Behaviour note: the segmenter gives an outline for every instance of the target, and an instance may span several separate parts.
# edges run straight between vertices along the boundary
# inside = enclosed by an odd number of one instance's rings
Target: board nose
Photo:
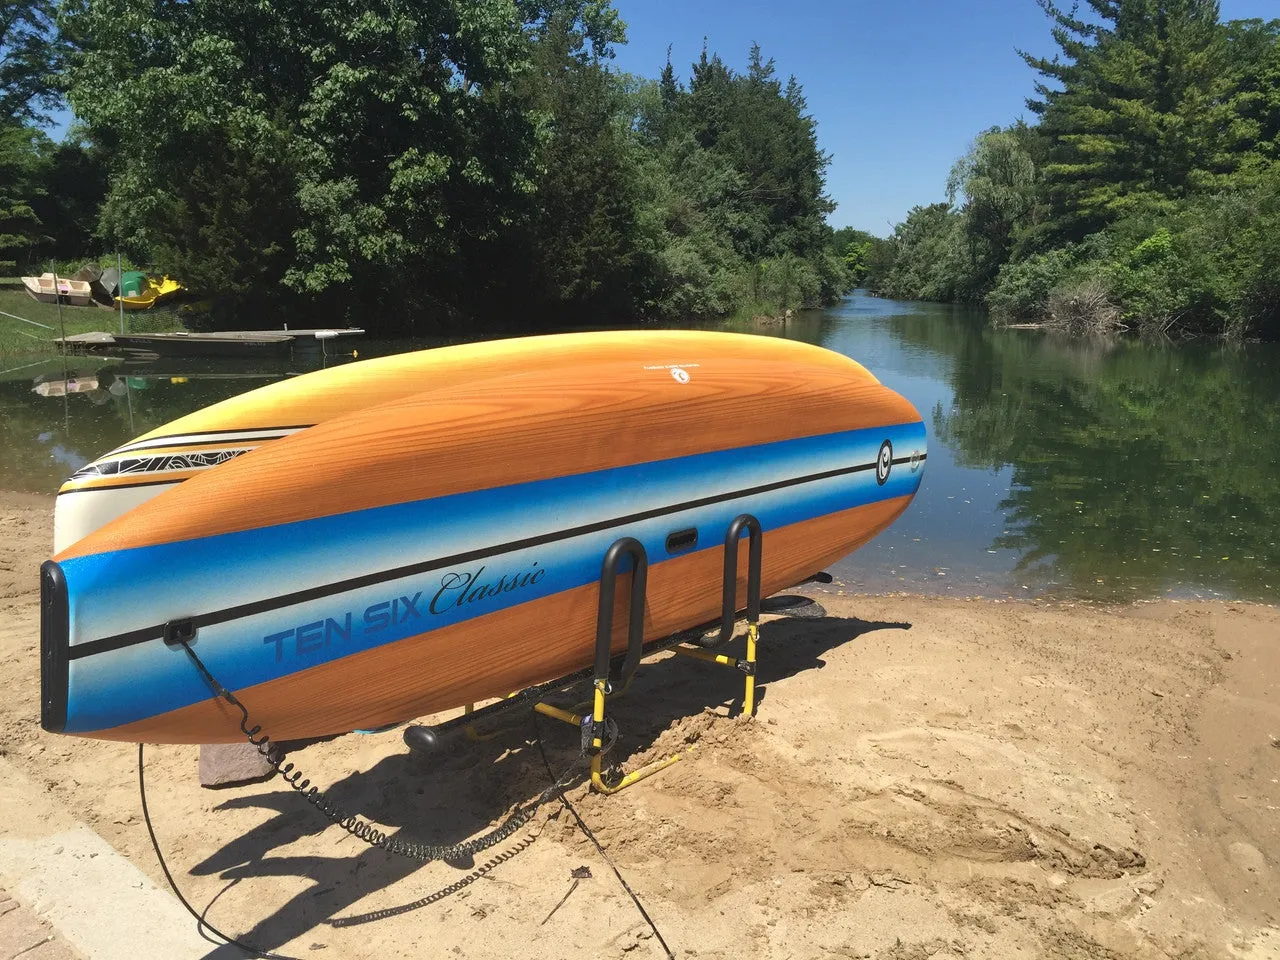
[[[40,574],[41,594],[41,726],[48,732],[61,732],[66,725],[68,684],[69,608],[66,581],[59,564],[51,560],[42,565]]]

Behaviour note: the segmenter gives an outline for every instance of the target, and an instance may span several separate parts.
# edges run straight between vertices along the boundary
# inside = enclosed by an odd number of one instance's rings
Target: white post
[[[62,311],[61,296],[58,284],[58,277],[56,269],[56,262],[51,262],[51,271],[53,278],[53,287],[55,295],[55,300],[61,335],[64,356],[67,349],[65,326]]]
[[[120,333],[123,337],[125,333],[124,310],[122,297],[123,293],[123,276],[121,255],[118,249],[117,256],[117,269],[118,279],[117,283],[120,296],[118,297],[119,309]]]

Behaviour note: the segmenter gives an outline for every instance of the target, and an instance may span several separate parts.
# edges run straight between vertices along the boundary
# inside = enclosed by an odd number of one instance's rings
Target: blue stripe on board
[[[72,636],[84,640],[215,609],[250,600],[433,557],[546,532],[775,481],[873,461],[882,439],[892,439],[897,457],[925,448],[923,423],[703,455],[380,508],[246,532],[69,560],[63,564],[72,600]],[[654,564],[666,559],[665,536],[674,529],[697,525],[702,547],[717,545],[733,516],[752,511],[769,530],[858,505],[914,493],[921,473],[899,464],[882,487],[871,470],[727,501],[529,548],[450,569],[414,575],[202,628],[197,642],[203,659],[228,687],[240,689],[357,652],[596,581],[606,546],[623,533],[640,538]],[[181,652],[150,641],[72,662],[67,733],[108,728],[206,699],[209,692]]]
[[[182,542],[75,558],[61,564],[71,589],[73,643],[110,636],[173,619],[258,601],[315,585],[338,582],[357,574],[399,568],[411,558],[446,557],[489,544],[497,544],[729,491],[873,461],[883,438],[891,439],[900,455],[925,444],[922,423],[889,428],[847,432],[656,462],[431,499]]]

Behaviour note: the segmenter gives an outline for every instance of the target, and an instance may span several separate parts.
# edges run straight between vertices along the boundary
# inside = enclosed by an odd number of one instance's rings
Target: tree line
[[[984,131],[952,169],[943,202],[914,207],[888,240],[873,241],[866,255],[869,286],[887,297],[985,303],[998,321],[1044,323],[1083,332],[1123,330],[1179,337],[1280,338],[1280,20],[1221,21],[1217,0],[1089,0],[1083,9],[1037,0],[1048,16],[1057,53],[1051,58],[1020,54],[1040,76],[1027,106],[1037,121]]]
[[[780,79],[757,45],[740,71],[706,49],[684,77],[668,61],[656,80],[627,75],[610,63],[626,29],[609,0],[466,0],[273,3],[215,0],[64,0],[55,12],[53,0],[4,0],[0,32],[0,257],[10,271],[122,250],[132,260],[172,274],[197,291],[228,296],[261,309],[333,314],[382,333],[431,332],[481,322],[527,329],[583,323],[690,320],[830,304],[852,286],[848,239],[828,227],[824,155],[799,83]],[[65,141],[55,145],[44,132],[48,110],[66,99],[77,121]]]

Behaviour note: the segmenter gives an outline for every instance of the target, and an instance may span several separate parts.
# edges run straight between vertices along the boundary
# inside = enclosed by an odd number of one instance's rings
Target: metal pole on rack
[[[125,333],[123,298],[123,276],[121,255],[118,249],[117,254],[117,288],[119,292],[117,299],[119,306],[119,313],[120,333],[123,337]]]

